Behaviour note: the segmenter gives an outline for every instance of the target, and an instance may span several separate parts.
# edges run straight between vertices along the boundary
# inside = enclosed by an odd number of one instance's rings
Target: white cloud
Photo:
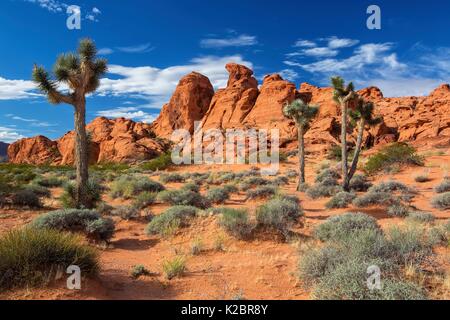
[[[332,49],[336,49],[348,47],[351,47],[358,44],[359,42],[359,40],[350,39],[346,38],[340,38],[333,36],[334,37],[327,38],[328,43],[328,47]]]
[[[302,53],[307,56],[320,57],[332,57],[337,55],[339,51],[331,49],[327,47],[315,47],[317,48],[304,49]]]
[[[233,47],[252,46],[258,44],[257,37],[249,35],[243,34],[236,37],[222,38],[214,38],[202,39],[200,42],[200,46],[204,48],[218,48]]]
[[[0,77],[0,100],[13,100],[29,98],[39,96],[39,94],[32,92],[36,89],[36,85],[32,81],[22,80],[11,80]]]
[[[284,79],[291,81],[295,81],[297,78],[298,80],[299,75],[297,72],[292,69],[284,69],[279,72],[279,73],[283,79]]]
[[[98,50],[98,54],[101,55],[109,55],[113,53],[114,51],[113,49],[109,48],[102,48]]]
[[[155,48],[151,47],[151,44],[149,43],[143,43],[145,44],[141,44],[133,46],[117,47],[118,50],[127,53],[143,53],[152,51]]]
[[[109,118],[117,118],[122,117],[139,121],[149,123],[153,122],[156,118],[158,114],[150,114],[138,109],[137,107],[118,107],[120,108],[115,108],[101,111],[97,112],[97,116],[101,116]]]
[[[12,128],[0,126],[0,141],[10,143],[22,138],[24,138],[24,136],[17,132],[17,130]]]
[[[51,12],[58,13],[56,12],[61,12],[65,11],[68,6],[67,4],[56,0],[24,0],[27,2],[38,4],[40,7],[45,9]]]
[[[132,96],[147,99],[153,102],[155,107],[161,108],[162,104],[156,105],[156,102],[160,103],[167,100],[173,92],[181,77],[193,71],[203,74],[208,77],[215,88],[225,87],[228,80],[228,73],[224,67],[228,62],[233,62],[245,65],[252,69],[252,63],[245,60],[239,55],[221,57],[213,56],[207,56],[193,59],[186,65],[173,66],[162,69],[150,66],[132,67],[113,65],[109,65],[109,73],[120,76],[120,79],[113,79],[105,78],[101,80],[101,85],[98,91],[99,95],[128,96]]]
[[[294,47],[315,47],[316,45],[316,43],[312,41],[308,40],[304,40],[300,39],[295,42]]]
[[[54,124],[43,121],[37,120],[38,119],[25,118],[18,116],[13,115],[15,114],[6,114],[5,116],[13,120],[25,122],[29,123],[31,126],[36,127],[46,127],[57,126],[57,124]]]
[[[92,10],[93,13],[96,14],[101,14],[101,11],[97,8],[95,6]]]

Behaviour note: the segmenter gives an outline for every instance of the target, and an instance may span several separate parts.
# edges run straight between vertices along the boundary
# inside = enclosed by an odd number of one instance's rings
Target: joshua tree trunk
[[[301,187],[305,182],[305,163],[304,142],[304,126],[299,124],[298,129],[298,147],[299,167],[299,179],[297,189],[297,191],[300,191]]]
[[[348,170],[347,147],[347,107],[347,102],[345,101],[341,103],[342,116],[341,125],[341,141],[342,169],[343,189],[348,192],[349,187]]]
[[[85,96],[79,98],[75,107],[75,134],[76,132],[75,141],[75,154],[76,176],[76,191],[75,198],[77,207],[89,207],[90,205],[87,192],[88,182],[88,144],[85,123]]]
[[[355,149],[355,153],[351,164],[350,170],[348,174],[348,179],[349,183],[356,171],[360,153],[361,152],[363,137],[364,132],[365,124],[366,123],[364,118],[361,118],[359,122],[358,129],[358,134],[357,141]]]

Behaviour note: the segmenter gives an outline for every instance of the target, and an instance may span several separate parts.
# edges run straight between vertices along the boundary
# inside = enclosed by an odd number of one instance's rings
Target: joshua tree
[[[332,77],[331,82],[334,89],[333,98],[341,107],[341,113],[342,117],[341,124],[341,133],[342,167],[343,188],[347,191],[349,190],[349,183],[348,170],[347,147],[347,130],[348,110],[348,106],[350,102],[356,98],[357,94],[355,93],[353,84],[351,81],[346,87],[344,80],[340,77]]]
[[[354,156],[348,173],[348,181],[351,180],[356,171],[360,153],[361,151],[364,132],[366,125],[373,126],[377,124],[381,121],[381,117],[374,117],[373,113],[374,109],[374,105],[372,102],[368,102],[361,98],[358,98],[356,104],[355,110],[350,110],[350,116],[353,120],[357,122],[357,127],[358,133]]]
[[[80,41],[78,49],[78,55],[71,53],[63,54],[58,57],[53,70],[56,80],[51,79],[48,72],[41,66],[35,65],[33,71],[33,80],[37,83],[40,90],[46,94],[50,103],[55,104],[65,103],[74,106],[75,146],[76,182],[75,199],[77,207],[91,207],[90,199],[87,194],[88,174],[88,140],[85,127],[86,101],[86,95],[95,91],[98,87],[100,83],[100,78],[107,70],[107,60],[96,58],[97,51],[95,45],[91,39],[84,39]],[[66,93],[61,92],[58,87],[58,83],[66,83],[70,90]]]
[[[297,191],[300,191],[301,187],[305,182],[305,163],[304,140],[304,136],[305,132],[309,129],[309,125],[311,121],[316,115],[318,111],[318,106],[315,106],[307,104],[300,99],[297,99],[292,102],[285,105],[283,109],[283,112],[285,116],[294,120],[297,126],[298,130],[298,141],[299,171],[299,179],[297,189]]]

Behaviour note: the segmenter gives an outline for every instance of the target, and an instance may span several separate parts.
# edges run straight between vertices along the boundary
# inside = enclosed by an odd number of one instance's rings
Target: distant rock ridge
[[[7,156],[7,149],[9,145],[8,143],[2,142],[0,140],[0,158],[8,157]]]
[[[297,143],[297,129],[293,121],[283,116],[282,109],[285,104],[297,98],[320,106],[319,112],[305,136],[306,144],[309,152],[326,152],[333,144],[339,144],[340,128],[340,108],[332,99],[333,89],[329,87],[319,87],[303,82],[297,89],[294,83],[285,80],[278,74],[267,75],[259,88],[252,70],[245,66],[230,62],[225,67],[229,74],[227,86],[215,91],[207,77],[195,71],[181,78],[168,104],[164,105],[158,118],[151,124],[138,123],[122,118],[111,120],[104,118],[97,118],[87,126],[92,135],[90,161],[94,163],[99,162],[134,162],[151,158],[161,153],[165,147],[160,141],[152,138],[152,133],[159,137],[169,138],[175,129],[185,129],[192,133],[195,121],[201,121],[203,130],[212,129],[245,128],[280,129],[281,148],[295,148]],[[375,104],[375,113],[382,118],[382,122],[371,128],[367,128],[364,137],[364,146],[369,147],[397,141],[410,141],[421,145],[434,144],[450,147],[450,85],[442,84],[427,96],[419,97],[385,97],[378,87],[370,87],[357,91],[361,96]],[[73,164],[73,132],[70,132],[54,142],[42,136],[20,140],[8,146],[8,154],[10,161],[18,163],[41,163],[50,161],[57,164]],[[349,131],[350,144],[355,142],[356,132]]]

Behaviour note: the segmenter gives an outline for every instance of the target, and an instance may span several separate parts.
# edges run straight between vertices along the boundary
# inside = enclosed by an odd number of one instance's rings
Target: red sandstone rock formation
[[[208,78],[196,72],[192,72],[180,80],[171,98],[169,103],[164,105],[158,118],[152,123],[152,129],[158,137],[162,137],[169,138],[173,131],[177,129],[188,129],[192,134],[194,127],[194,121],[201,121],[208,109],[214,94],[214,90]]]

